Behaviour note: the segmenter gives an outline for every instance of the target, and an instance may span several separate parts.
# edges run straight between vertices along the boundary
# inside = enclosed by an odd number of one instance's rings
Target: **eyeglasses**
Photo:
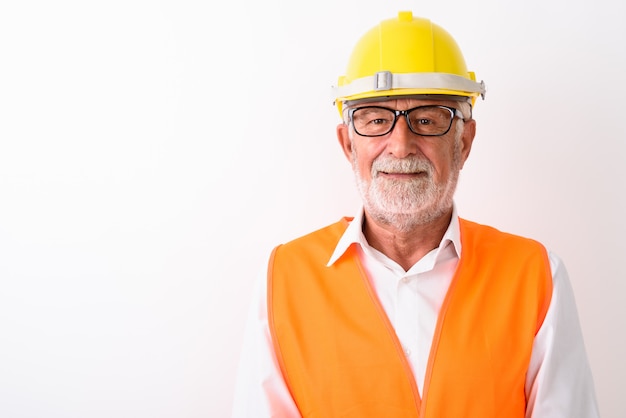
[[[384,136],[393,130],[399,116],[404,116],[411,132],[423,136],[441,136],[445,134],[450,130],[454,117],[458,117],[463,120],[465,120],[461,112],[456,108],[440,105],[427,105],[405,110],[397,110],[384,107],[374,106],[366,106],[348,109],[349,118],[357,134],[368,137]]]

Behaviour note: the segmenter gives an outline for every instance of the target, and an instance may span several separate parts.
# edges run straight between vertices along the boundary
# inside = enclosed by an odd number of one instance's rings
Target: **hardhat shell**
[[[442,95],[465,96],[473,100],[479,95],[484,95],[484,83],[476,83],[475,74],[467,70],[464,57],[454,38],[443,28],[427,19],[413,16],[411,11],[399,13],[397,18],[384,20],[364,34],[356,44],[349,59],[345,75],[339,77],[336,92],[335,101],[341,114],[343,103],[347,101],[388,96],[413,95]],[[473,83],[473,87],[460,89],[458,84],[441,82],[429,84],[428,77],[417,83],[404,84],[400,87],[377,89],[372,83],[366,90],[351,91],[347,94],[342,94],[354,81],[377,75],[375,74],[385,72],[400,76],[404,74],[434,76],[445,74],[460,77]]]

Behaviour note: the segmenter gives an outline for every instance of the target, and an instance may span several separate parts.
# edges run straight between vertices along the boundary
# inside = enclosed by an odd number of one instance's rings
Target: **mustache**
[[[430,162],[426,160],[413,156],[400,159],[388,156],[380,156],[375,159],[372,165],[372,177],[376,177],[377,174],[381,172],[386,173],[401,173],[405,174],[410,173],[426,173],[430,175],[432,172],[432,166]]]

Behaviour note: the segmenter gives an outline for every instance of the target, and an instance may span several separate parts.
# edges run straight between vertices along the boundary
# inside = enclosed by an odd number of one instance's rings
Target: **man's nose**
[[[397,121],[393,129],[390,133],[387,139],[387,152],[397,158],[404,158],[417,152],[417,137],[410,129],[404,116],[399,116]]]

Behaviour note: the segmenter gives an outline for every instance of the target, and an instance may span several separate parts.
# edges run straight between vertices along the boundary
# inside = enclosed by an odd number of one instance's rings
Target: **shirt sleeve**
[[[526,383],[527,410],[525,418],[595,418],[599,416],[593,380],[584,344],[573,292],[566,269],[561,260],[553,254],[549,253],[553,282],[553,291],[550,305],[543,323],[535,338]]]
[[[266,291],[267,287],[267,280],[266,275],[261,275],[256,283],[245,329],[244,336],[237,375],[232,413],[232,418],[268,418],[272,417],[289,418],[297,418],[301,416],[288,389],[274,353],[273,346],[268,324]]]

